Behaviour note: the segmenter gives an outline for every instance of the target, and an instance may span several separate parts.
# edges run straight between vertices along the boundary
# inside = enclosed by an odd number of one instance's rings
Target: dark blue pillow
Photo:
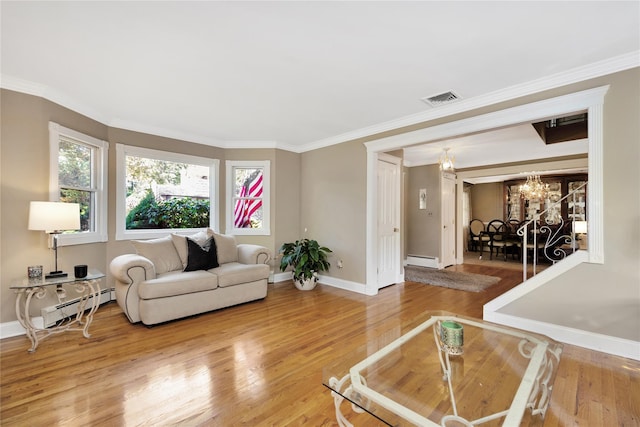
[[[187,264],[184,270],[185,271],[207,270],[213,268],[220,266],[219,265],[217,257],[217,250],[213,236],[206,240],[202,246],[188,237],[186,238],[188,251]]]

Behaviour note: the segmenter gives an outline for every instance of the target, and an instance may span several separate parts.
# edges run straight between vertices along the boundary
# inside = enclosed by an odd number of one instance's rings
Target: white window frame
[[[236,235],[270,235],[270,160],[258,161],[233,161],[229,160],[225,162],[226,170],[226,233]],[[234,170],[237,168],[263,168],[263,191],[262,196],[263,224],[263,228],[236,228],[234,225],[234,208],[235,206],[233,192],[233,184]]]
[[[92,187],[95,205],[93,210],[94,218],[94,230],[70,233],[63,233],[58,236],[58,246],[66,246],[91,243],[104,242],[108,240],[107,228],[108,224],[108,190],[107,186],[108,160],[108,142],[92,137],[60,125],[54,122],[49,122],[49,136],[50,156],[49,197],[50,201],[60,201],[59,172],[59,147],[61,137],[74,140],[78,143],[87,145],[95,149],[96,154],[92,160]]]
[[[116,240],[147,239],[167,236],[167,232],[186,234],[202,230],[202,228],[192,229],[175,229],[126,230],[126,156],[144,157],[158,160],[192,164],[209,167],[209,192],[210,206],[214,206],[210,210],[210,227],[218,231],[220,207],[218,194],[219,178],[219,159],[200,157],[190,155],[132,146],[118,143],[116,147]]]

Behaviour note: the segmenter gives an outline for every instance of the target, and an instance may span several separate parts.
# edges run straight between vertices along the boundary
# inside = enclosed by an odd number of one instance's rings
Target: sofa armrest
[[[238,256],[238,262],[245,264],[267,264],[271,258],[271,251],[267,248],[259,245],[247,244],[237,244]]]
[[[144,269],[144,276],[143,280],[147,280],[156,278],[155,266],[153,264],[149,259],[137,254],[124,254],[113,259],[110,264],[110,271],[118,282],[125,284],[132,284],[136,280],[132,276],[130,270],[137,267]]]

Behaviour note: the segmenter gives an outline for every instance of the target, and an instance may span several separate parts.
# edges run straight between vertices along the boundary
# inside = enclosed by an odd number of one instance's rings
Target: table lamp
[[[587,246],[583,243],[584,237],[588,231],[588,225],[587,221],[575,221],[573,225],[573,230],[576,236],[576,240],[580,241],[579,242],[579,249],[583,249]]]
[[[76,230],[80,228],[80,211],[78,203],[49,202],[39,201],[30,201],[28,229],[44,231],[53,236],[53,248],[55,255],[55,270],[44,276],[47,278],[55,278],[66,277],[68,274],[58,269],[58,256],[57,252],[58,242],[58,235],[65,230]]]

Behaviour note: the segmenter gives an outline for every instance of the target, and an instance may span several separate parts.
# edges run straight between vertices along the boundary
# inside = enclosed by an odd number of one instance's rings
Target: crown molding
[[[188,142],[211,146],[215,147],[224,148],[224,141],[215,138],[194,134],[176,131],[169,129],[146,125],[117,118],[113,118],[106,123],[109,127],[121,129],[163,137]]]
[[[33,82],[2,74],[0,80],[0,87],[10,90],[22,93],[36,96],[41,97],[45,97],[46,86],[34,83]]]
[[[628,53],[552,75],[521,84],[512,86],[469,99],[465,99],[430,110],[403,117],[320,140],[301,146],[301,152],[312,150],[378,134],[460,113],[474,109],[480,108],[528,95],[572,84],[640,66],[640,50]]]
[[[108,116],[66,95],[47,86],[11,76],[2,74],[0,78],[0,87],[9,90],[43,98],[90,118],[110,127],[142,133],[221,148],[243,148],[247,149],[266,148],[277,148],[280,144],[275,141],[226,141],[202,135],[191,134],[163,128],[146,125]],[[293,146],[285,146],[285,150],[294,151],[300,148]]]
[[[269,140],[241,140],[237,141],[224,141],[224,148],[231,149],[271,149],[278,148],[279,143],[277,141]]]
[[[0,87],[9,90],[43,98],[64,107],[104,124],[107,124],[109,120],[108,116],[70,97],[65,94],[50,87],[8,75],[0,74]]]
[[[300,145],[291,144],[270,140],[237,141],[223,140],[202,135],[197,135],[135,123],[109,116],[58,91],[46,86],[11,76],[0,74],[0,87],[6,89],[44,98],[108,126],[222,148],[254,149],[259,148],[275,148],[297,153],[301,153],[366,137],[471,110],[510,100],[519,97],[567,85],[640,66],[640,50],[632,52],[528,82],[503,89],[481,96],[462,100],[433,109],[323,139]]]

